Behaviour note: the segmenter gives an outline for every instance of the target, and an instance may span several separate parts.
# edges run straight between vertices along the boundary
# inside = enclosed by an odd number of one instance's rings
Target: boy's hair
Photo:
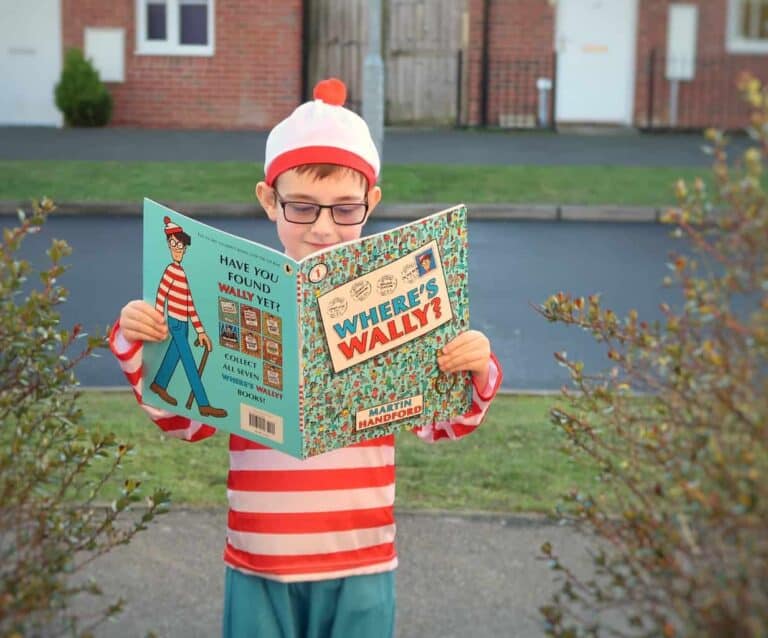
[[[303,164],[294,168],[297,174],[302,175],[306,175],[315,180],[323,180],[330,177],[351,175],[360,182],[361,186],[367,186],[367,182],[366,178],[361,172],[349,167],[335,164],[325,163],[318,163],[316,164]]]
[[[182,231],[178,231],[174,233],[167,236],[167,241],[169,241],[171,237],[178,238],[176,239],[186,246],[191,246],[191,237],[186,233]]]

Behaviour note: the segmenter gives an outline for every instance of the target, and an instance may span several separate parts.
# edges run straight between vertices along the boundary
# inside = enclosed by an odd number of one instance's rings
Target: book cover
[[[446,420],[469,410],[472,392],[470,374],[440,374],[436,358],[440,348],[469,326],[466,208],[458,206],[380,233],[341,244],[296,261],[260,243],[226,233],[146,199],[143,222],[143,298],[167,317],[170,337],[162,342],[144,344],[144,403],[198,420],[302,458],[416,426]]]

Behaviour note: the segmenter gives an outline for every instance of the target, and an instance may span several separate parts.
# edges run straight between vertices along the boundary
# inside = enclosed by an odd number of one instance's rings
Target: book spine
[[[297,268],[296,285],[297,319],[297,339],[298,371],[299,375],[298,384],[298,430],[302,438],[302,452],[306,447],[304,436],[304,368],[302,319],[303,299],[304,276],[302,270]]]

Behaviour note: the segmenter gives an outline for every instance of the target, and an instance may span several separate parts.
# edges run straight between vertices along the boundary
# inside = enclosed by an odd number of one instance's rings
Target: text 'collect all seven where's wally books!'
[[[147,404],[195,419],[302,458],[408,428],[443,421],[470,410],[472,393],[470,373],[444,374],[437,368],[437,351],[469,325],[466,209],[461,205],[378,234],[335,246],[296,261],[270,247],[218,230],[145,198],[143,222],[143,298],[166,316],[170,336],[161,343],[144,343],[143,399]]]

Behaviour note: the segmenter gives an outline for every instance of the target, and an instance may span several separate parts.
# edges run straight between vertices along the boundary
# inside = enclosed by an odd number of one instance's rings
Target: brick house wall
[[[747,121],[749,111],[735,88],[739,72],[748,71],[768,82],[768,55],[731,54],[726,49],[727,0],[685,0],[690,4],[698,4],[697,61],[695,80],[680,83],[678,121],[682,127],[697,128],[710,126],[715,122],[719,128],[743,128]],[[650,54],[655,48],[656,54],[653,93],[654,124],[663,126],[669,123],[669,83],[664,77],[664,57],[666,48],[668,7],[674,0],[640,1],[638,20],[635,104],[635,122],[643,126],[648,125],[649,97],[650,87],[649,78]]]
[[[268,129],[292,111],[301,99],[302,0],[216,0],[214,55],[209,57],[158,55],[136,55],[135,0],[62,0],[63,48],[84,47],[85,27],[125,28],[125,82],[107,84],[114,98],[113,126],[225,129]]]
[[[535,114],[536,104],[535,92],[530,91],[520,92],[515,85],[519,82],[529,83],[532,73],[535,79],[537,73],[551,76],[555,9],[545,0],[496,0],[490,2],[488,9],[489,24],[488,33],[489,83],[487,97],[487,124],[499,126],[499,117],[503,109],[502,105],[513,102],[518,110],[528,110]],[[469,42],[467,54],[467,123],[474,125],[481,123],[482,91],[482,68],[484,27],[483,22],[484,0],[467,0],[469,15]]]
[[[487,122],[490,126],[531,126],[535,122],[536,104],[535,77],[552,76],[556,7],[546,0],[490,0],[489,10]],[[698,128],[715,124],[723,128],[739,128],[745,125],[747,110],[735,90],[736,78],[741,71],[749,71],[768,82],[768,55],[729,54],[726,50],[726,28],[727,0],[685,0],[698,5],[697,66],[695,80],[680,83],[678,124],[682,127]],[[664,56],[666,47],[668,6],[675,0],[638,0],[638,9],[634,107],[634,124],[641,127],[648,125],[651,51],[656,50],[653,90],[653,124],[660,127],[668,124],[669,83],[664,77]],[[469,16],[469,41],[466,53],[467,63],[464,77],[466,98],[464,123],[475,126],[481,123],[484,0],[466,0]],[[504,111],[526,112],[531,115],[527,121],[502,121]]]

